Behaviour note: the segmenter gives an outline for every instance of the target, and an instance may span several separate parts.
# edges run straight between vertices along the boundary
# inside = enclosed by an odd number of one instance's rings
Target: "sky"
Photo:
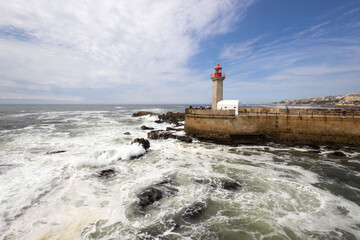
[[[0,2],[0,103],[63,103],[86,104],[211,104],[212,84],[210,76],[219,61],[226,75],[224,83],[224,99],[238,100],[242,103],[268,103],[282,100],[360,93],[360,0],[354,0],[154,0],[76,0],[13,0]]]

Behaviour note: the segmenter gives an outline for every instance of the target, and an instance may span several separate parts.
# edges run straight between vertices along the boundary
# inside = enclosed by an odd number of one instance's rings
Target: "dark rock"
[[[191,138],[187,136],[176,136],[176,139],[184,142],[191,143],[192,142],[192,138]]]
[[[320,146],[313,144],[308,146],[313,149],[318,150],[320,149]]]
[[[152,130],[155,128],[144,126],[146,125],[142,125],[141,128],[143,130]]]
[[[150,148],[150,144],[149,140],[142,138],[138,138],[134,139],[131,143],[131,144],[136,143],[138,143],[143,146],[144,149],[146,150]]]
[[[58,151],[54,151],[45,153],[48,155],[62,153],[67,152],[64,150],[60,150]]]
[[[179,121],[184,121],[185,119],[185,113],[181,113],[177,112],[176,113],[172,112],[168,112],[165,114],[158,115],[159,118],[162,122],[166,122],[172,124],[179,125]]]
[[[167,126],[166,131],[182,131],[185,129],[181,128],[174,128],[168,127]]]
[[[234,181],[211,180],[205,179],[195,179],[194,181],[197,183],[202,184],[206,184],[212,187],[212,188],[216,188],[220,187],[227,190],[235,191],[241,186],[238,182]]]
[[[107,170],[103,170],[99,172],[98,176],[101,178],[108,178],[112,177],[116,175],[116,171],[113,169],[105,169]]]
[[[223,186],[221,187],[227,190],[236,191],[237,189],[238,188],[242,186],[239,183],[231,181],[226,181],[221,184]]]
[[[158,130],[156,131],[151,131],[147,133],[148,138],[151,139],[166,139],[171,138],[169,137],[173,134],[162,131]]]
[[[206,207],[206,204],[201,202],[196,202],[196,203],[189,207],[185,209],[186,210],[182,213],[181,217],[187,219],[192,220],[200,218]]]
[[[176,194],[179,190],[171,186],[172,182],[171,180],[165,180],[153,186],[146,189],[141,193],[138,196],[139,200],[138,204],[142,207],[145,207],[154,203],[155,202],[160,200],[164,196],[168,196]]]
[[[335,152],[330,153],[329,152],[328,157],[346,157],[346,156],[343,152],[339,151],[335,151]]]
[[[163,196],[163,195],[162,191],[153,187],[149,187],[151,188],[146,189],[140,194],[138,195],[139,201],[139,206],[144,207],[150,205],[156,201],[159,201]]]
[[[125,132],[124,135],[131,135],[131,133],[129,132]]]
[[[178,136],[173,134],[169,132],[158,130],[157,131],[153,131],[149,132],[148,133],[147,135],[149,139],[176,139],[181,141],[191,143],[193,139],[187,136]]]
[[[163,121],[159,120],[157,120],[153,121],[158,124],[163,123],[165,123]]]
[[[156,116],[159,114],[145,111],[141,111],[136,113],[135,113],[131,116],[134,117],[138,117],[147,115],[154,116],[155,115]]]

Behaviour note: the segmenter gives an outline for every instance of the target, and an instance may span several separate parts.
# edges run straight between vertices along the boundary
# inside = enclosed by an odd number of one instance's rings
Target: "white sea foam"
[[[96,152],[92,154],[89,158],[78,161],[74,164],[78,167],[88,166],[91,167],[99,167],[108,165],[116,161],[123,160],[130,160],[131,158],[139,156],[145,154],[146,150],[140,144],[136,143],[133,143],[135,144],[119,146],[117,149],[101,151],[102,152]]]

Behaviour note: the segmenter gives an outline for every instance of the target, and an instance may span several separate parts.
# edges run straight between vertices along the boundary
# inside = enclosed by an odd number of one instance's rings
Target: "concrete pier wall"
[[[237,116],[235,116],[234,110],[215,110],[187,109],[185,116],[185,130],[188,135],[204,140],[213,142],[229,144],[236,143],[255,143],[263,141],[270,141],[283,143],[298,144],[332,145],[343,146],[360,146],[360,120],[359,111],[350,114],[348,110],[345,117],[336,109],[313,109],[313,113],[309,113],[307,109],[290,109],[289,114],[282,109],[270,109],[266,112],[259,112],[256,110],[266,111],[263,109],[253,109],[249,108],[247,114],[241,113]]]

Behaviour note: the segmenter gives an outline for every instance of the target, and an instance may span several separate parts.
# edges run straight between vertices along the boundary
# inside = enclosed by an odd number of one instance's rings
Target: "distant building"
[[[344,101],[345,103],[349,103],[360,102],[360,95],[353,93],[349,94],[348,94],[344,96]]]

